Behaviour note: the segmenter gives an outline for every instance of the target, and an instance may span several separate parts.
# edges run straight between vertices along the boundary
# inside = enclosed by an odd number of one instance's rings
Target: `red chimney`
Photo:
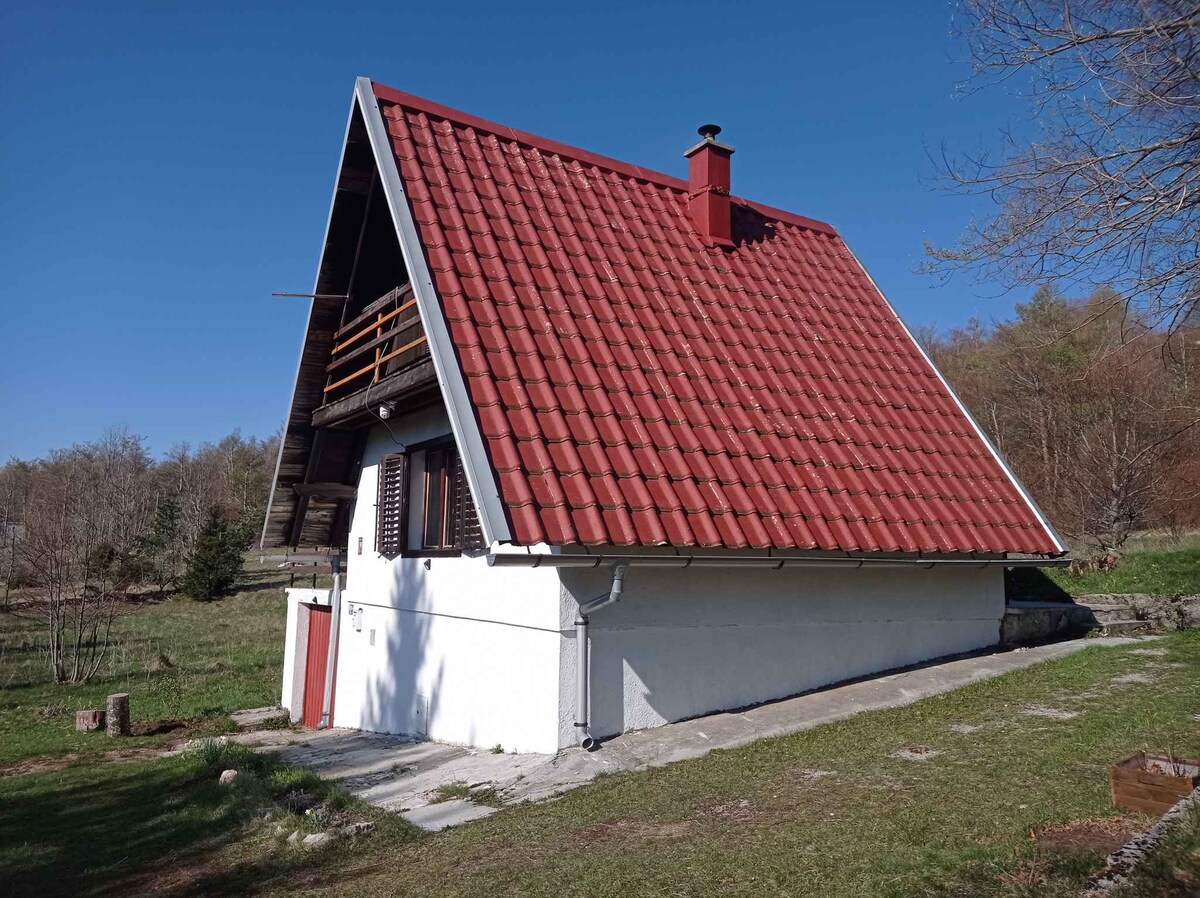
[[[719,143],[715,139],[722,129],[718,125],[706,124],[697,129],[703,139],[684,154],[689,160],[689,209],[694,226],[702,239],[709,246],[729,248],[734,246],[731,235],[730,198],[730,157],[734,151],[732,147]]]

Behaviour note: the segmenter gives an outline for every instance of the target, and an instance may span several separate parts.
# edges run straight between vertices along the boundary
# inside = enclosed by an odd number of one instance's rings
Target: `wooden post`
[[[114,694],[107,697],[107,733],[108,737],[127,736],[131,734],[130,724],[129,694]]]
[[[76,712],[75,729],[80,732],[95,732],[105,727],[106,716],[106,712],[102,710],[80,710]]]

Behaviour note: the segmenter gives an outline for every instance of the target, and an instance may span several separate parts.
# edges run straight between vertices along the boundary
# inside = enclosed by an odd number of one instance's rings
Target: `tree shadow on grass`
[[[272,848],[248,862],[236,861],[234,844],[250,837],[248,828],[260,810],[237,796],[237,790],[218,786],[215,775],[200,772],[184,759],[166,759],[154,762],[77,767],[55,773],[0,779],[0,877],[6,894],[47,896],[60,895],[92,896],[146,894],[255,894],[268,881],[313,865],[320,857]]]

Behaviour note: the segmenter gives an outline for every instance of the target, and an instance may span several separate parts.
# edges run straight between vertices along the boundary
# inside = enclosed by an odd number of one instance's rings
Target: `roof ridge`
[[[371,85],[377,99],[414,109],[447,121],[470,127],[550,153],[672,189],[687,192],[689,183],[683,179],[529,132],[507,126],[437,102],[387,86],[372,80]],[[769,218],[834,235],[839,233],[831,224],[774,207],[739,196],[731,196],[731,200],[751,208]]]

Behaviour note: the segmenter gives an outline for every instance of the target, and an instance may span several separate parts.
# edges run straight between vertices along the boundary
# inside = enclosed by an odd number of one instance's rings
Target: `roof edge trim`
[[[372,82],[373,93],[377,99],[418,110],[435,117],[497,135],[540,150],[617,173],[684,192],[688,192],[688,181],[683,179],[514,128],[380,84]],[[738,196],[731,196],[732,201],[749,207],[768,217],[812,230],[833,234],[838,233],[831,224],[774,207]]]
[[[286,443],[286,435],[295,403],[297,386],[299,382],[304,353],[312,323],[312,316],[318,300],[314,298],[310,301],[308,314],[297,357],[296,373],[293,379],[293,391],[284,420],[281,439],[272,478],[260,539],[260,548],[264,548],[270,521],[270,512],[274,499]],[[324,232],[312,290],[316,295],[324,267],[325,255],[328,244],[333,215],[338,195],[338,185],[342,172],[356,105],[355,98],[352,96],[329,204]]]
[[[366,76],[356,79],[355,96],[363,114],[370,143],[429,343],[430,353],[469,485],[476,504],[485,540],[488,544],[512,540],[505,509],[460,367],[427,262],[379,106],[373,82]]]
[[[654,554],[625,554],[615,551],[611,553],[529,553],[493,552],[486,556],[490,567],[574,567],[597,568],[607,564],[676,568],[741,567],[780,569],[787,567],[823,567],[860,569],[865,567],[932,568],[941,566],[974,567],[1062,567],[1070,563],[1063,557],[1018,558],[900,557],[780,555],[754,556],[738,556],[686,553],[676,555]]]
[[[971,413],[940,371],[866,268],[844,239],[843,244],[851,257],[866,277],[910,340],[934,373],[1010,481],[1037,519],[1058,550],[1059,555],[1066,555],[1069,551],[1067,544],[1055,529],[1047,517],[1015,474]]]

